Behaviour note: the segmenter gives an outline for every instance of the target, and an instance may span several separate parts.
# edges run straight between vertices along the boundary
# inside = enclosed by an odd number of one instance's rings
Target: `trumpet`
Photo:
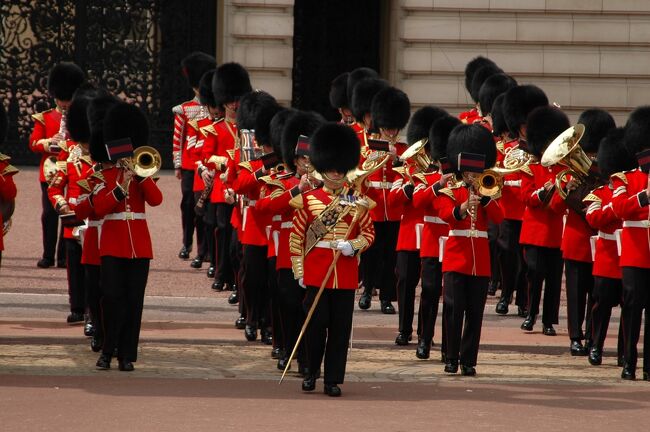
[[[162,159],[160,153],[154,148],[150,146],[141,146],[134,149],[133,156],[120,160],[118,165],[123,168],[130,169],[138,176],[144,178],[153,176],[160,170],[162,163]]]

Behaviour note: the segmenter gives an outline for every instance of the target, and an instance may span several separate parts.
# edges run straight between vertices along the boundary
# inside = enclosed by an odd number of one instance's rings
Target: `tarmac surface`
[[[439,360],[440,327],[436,331],[430,360],[415,359],[415,344],[398,348],[393,342],[397,332],[397,315],[382,315],[375,300],[370,311],[355,310],[353,335],[342,399],[332,399],[322,394],[322,380],[312,395],[300,392],[300,378],[293,372],[278,386],[280,374],[266,344],[247,342],[233,324],[238,315],[237,308],[226,303],[228,292],[213,292],[204,270],[195,270],[176,256],[180,247],[180,186],[170,172],[162,172],[159,184],[166,198],[161,207],[146,210],[156,256],[152,262],[144,311],[139,358],[134,372],[98,371],[93,367],[98,355],[91,352],[81,326],[69,326],[64,322],[68,311],[65,269],[38,269],[35,264],[41,254],[40,219],[40,192],[34,168],[23,168],[16,178],[19,194],[12,228],[5,241],[0,278],[0,431],[124,430],[128,431],[313,430],[358,431],[362,429],[388,431],[453,430],[574,430],[585,427],[591,429],[646,430],[650,415],[650,382],[621,380],[615,352],[618,312],[613,316],[602,367],[590,366],[585,357],[570,357],[565,311],[563,307],[556,337],[543,336],[539,325],[530,335],[518,329],[522,319],[513,314],[502,316],[494,314],[495,298],[488,298],[476,377],[448,376]]]

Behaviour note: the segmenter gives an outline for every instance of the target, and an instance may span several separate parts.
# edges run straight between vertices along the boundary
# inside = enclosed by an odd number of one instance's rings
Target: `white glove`
[[[212,181],[214,175],[210,170],[206,169],[204,169],[201,173],[201,177],[204,182],[204,183],[208,183]]]
[[[338,250],[345,256],[353,256],[355,252],[350,242],[348,241],[339,241],[336,248]]]
[[[304,283],[304,278],[300,277],[302,278],[299,278],[298,283],[302,288],[306,288],[306,287]]]

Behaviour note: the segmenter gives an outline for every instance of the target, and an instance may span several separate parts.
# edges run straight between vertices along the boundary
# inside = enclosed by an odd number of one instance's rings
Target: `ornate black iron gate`
[[[191,51],[199,50],[213,54],[216,50],[216,0],[194,0],[190,2],[171,0],[125,0],[117,1],[95,0],[3,0],[0,4],[0,101],[8,111],[10,124],[8,139],[2,151],[11,155],[16,163],[36,163],[37,159],[28,149],[27,142],[32,127],[31,114],[52,106],[46,90],[46,81],[49,68],[60,61],[74,61],[82,68],[93,83],[106,88],[114,94],[141,107],[148,115],[151,126],[151,143],[160,150],[166,163],[171,161],[172,106],[192,96],[180,73],[180,60]]]

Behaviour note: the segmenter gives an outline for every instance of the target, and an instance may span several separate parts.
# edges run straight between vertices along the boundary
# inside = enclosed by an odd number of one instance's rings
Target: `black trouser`
[[[41,182],[42,200],[42,211],[41,218],[43,242],[43,258],[55,263],[55,250],[56,252],[56,260],[60,262],[65,262],[66,258],[65,242],[63,240],[63,226],[59,227],[59,219],[58,214],[52,205],[47,194],[48,186],[48,182]]]
[[[112,355],[116,346],[118,350],[118,359],[134,362],[137,360],[137,354],[145,289],[147,283],[150,260],[145,258],[133,259],[104,256],[101,259],[101,275],[102,305],[104,324],[104,342],[102,352],[106,355]]]
[[[421,289],[420,304],[418,316],[419,322],[419,328],[421,328],[421,338],[430,346],[433,339],[438,312],[439,303],[442,290],[442,265],[437,257],[421,258]]]
[[[86,298],[90,314],[90,318],[94,328],[96,338],[103,341],[103,323],[101,307],[101,299],[102,297],[100,280],[101,276],[100,269],[102,268],[98,265],[85,264],[84,266],[85,274]]]
[[[331,385],[344,383],[344,379],[347,360],[347,354],[352,326],[355,289],[324,289],[306,330],[306,347],[309,369],[314,376],[319,377],[323,356],[325,357],[324,374],[324,382]],[[320,288],[308,285],[304,302],[304,309],[307,314]]]
[[[413,328],[414,308],[416,287],[420,278],[421,263],[418,251],[398,251],[396,262],[397,286],[397,291],[399,318],[399,332],[404,333],[408,335],[412,334]]]
[[[243,259],[243,249],[238,237],[238,233],[236,229],[233,229],[231,239],[229,252],[231,263],[233,266],[233,272],[235,279],[236,288],[238,296],[238,309],[241,316],[246,317],[246,304],[242,281],[244,277],[243,274],[243,267],[242,263]]]
[[[268,302],[269,296],[268,292],[267,257],[267,246],[261,246],[249,245],[243,244],[243,277],[241,283],[243,286],[243,291],[246,304],[246,313],[247,325],[257,328],[259,323],[270,323],[270,318],[268,315]]]
[[[567,300],[567,319],[569,336],[572,341],[582,339],[586,334],[587,338],[591,338],[591,312],[593,305],[592,293],[594,286],[594,279],[592,274],[593,268],[593,262],[583,262],[566,259],[565,264],[566,290]],[[586,324],[585,332],[582,331],[582,325],[585,320],[586,317]]]
[[[276,269],[276,257],[271,257],[267,259],[268,294],[269,298],[265,301],[269,310],[267,313],[271,321],[266,323],[266,327],[271,327],[273,336],[273,344],[274,348],[282,348],[284,345],[284,333],[281,325],[280,310],[280,297],[278,282],[278,277]]]
[[[644,341],[643,345],[644,359],[644,370],[650,372],[650,339],[648,332],[650,325],[648,325],[648,310],[650,306],[650,269],[646,268],[630,267],[622,267],[622,284],[623,296],[622,319],[624,330],[625,347],[624,356],[626,364],[635,369],[637,364],[638,353],[637,346],[640,337],[640,333],[643,310],[646,309],[646,320]]]
[[[488,238],[490,255],[491,263],[491,275],[490,280],[493,284],[500,283],[502,280],[501,270],[499,264],[498,256],[500,247],[498,241],[500,229],[500,225],[495,223],[489,222],[488,227]]]
[[[594,286],[592,296],[593,303],[592,312],[592,334],[587,336],[592,340],[595,347],[601,350],[603,349],[613,308],[621,303],[622,289],[622,280],[596,276],[594,279]]]
[[[216,269],[215,280],[230,284],[234,284],[234,275],[230,253],[230,244],[232,237],[232,233],[233,229],[231,223],[231,218],[233,210],[233,205],[222,203],[216,203]]]
[[[385,301],[394,301],[397,299],[396,294],[396,262],[397,254],[396,249],[400,223],[398,222],[387,221],[385,222],[373,222],[375,233],[375,240],[365,253],[366,276],[369,280],[369,283],[365,285],[365,292],[370,293],[373,287],[379,289],[380,300]]]
[[[206,208],[205,213],[203,219],[205,226],[205,231],[206,235],[205,240],[207,252],[210,258],[210,266],[217,268],[216,267],[216,234],[215,230],[216,222],[216,214],[217,204],[209,202],[205,204]]]
[[[499,230],[498,245],[498,254],[496,262],[499,264],[501,275],[501,299],[510,304],[512,300],[513,292],[517,292],[515,304],[525,310],[528,304],[526,275],[527,267],[524,258],[523,250],[519,243],[522,222],[519,220],[506,219],[502,223]]]
[[[562,279],[563,262],[559,248],[551,248],[528,245],[524,245],[524,252],[527,265],[528,297],[528,315],[534,317],[538,315],[542,292],[542,285],[544,285],[544,292],[543,315],[542,320],[543,324],[548,326],[559,323],[559,312],[561,285]]]
[[[278,290],[280,317],[280,322],[284,338],[284,347],[286,358],[290,355],[293,348],[297,340],[305,315],[302,304],[305,297],[305,291],[294,278],[292,269],[280,269],[277,271],[278,281]]]
[[[484,309],[487,297],[488,277],[471,276],[455,272],[446,272],[443,276],[445,288],[444,293],[444,300],[446,308],[446,315],[447,357],[450,361],[460,360],[461,365],[470,366],[475,366],[477,361]]]
[[[182,196],[180,205],[182,220],[183,240],[183,244],[187,249],[191,249],[193,242],[193,237],[194,233],[196,216],[194,210],[195,202],[195,198],[193,190],[194,175],[194,171],[191,170],[181,169],[181,190]]]
[[[203,217],[196,215],[195,220],[197,243],[197,256],[204,259],[210,256],[210,254],[207,242],[208,235],[210,235],[207,231],[208,225],[204,222],[205,212]],[[201,191],[196,191],[198,192],[194,192],[194,199],[196,203],[202,193]],[[210,210],[208,209],[209,202],[204,202],[204,211]]]
[[[82,248],[78,241],[74,239],[64,239],[67,253],[67,267],[68,289],[70,308],[71,312],[84,313],[86,308],[86,304],[85,275],[83,265],[81,264]]]

